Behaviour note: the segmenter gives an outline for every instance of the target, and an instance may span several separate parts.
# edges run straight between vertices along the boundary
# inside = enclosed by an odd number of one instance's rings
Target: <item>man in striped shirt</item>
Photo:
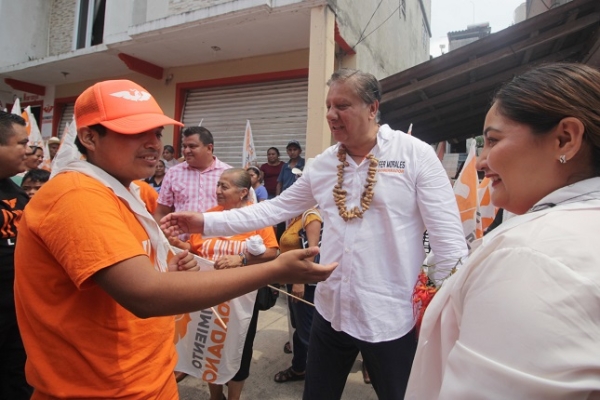
[[[169,213],[175,211],[189,211],[202,212],[217,205],[216,194],[217,183],[223,171],[232,167],[222,162],[213,154],[214,144],[213,136],[208,129],[198,126],[194,126],[184,129],[183,134],[182,150],[185,161],[168,169],[162,184],[157,207],[154,215],[157,221]]]

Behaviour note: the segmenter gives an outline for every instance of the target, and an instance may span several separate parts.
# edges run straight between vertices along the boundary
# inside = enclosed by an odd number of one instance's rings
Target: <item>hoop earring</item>
[[[561,155],[559,158],[559,162],[562,164],[566,164],[567,161],[566,156],[567,155]]]

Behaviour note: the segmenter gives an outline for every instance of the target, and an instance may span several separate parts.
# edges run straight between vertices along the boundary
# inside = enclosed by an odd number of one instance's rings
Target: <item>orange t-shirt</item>
[[[224,255],[236,255],[246,250],[245,240],[252,236],[257,235],[262,237],[264,244],[267,248],[278,248],[277,240],[273,228],[271,226],[261,229],[226,237],[221,237],[203,238],[201,234],[191,234],[189,241],[191,247],[190,251],[202,257],[213,261]],[[218,212],[223,211],[223,207],[217,206],[206,211],[209,212]]]
[[[148,255],[153,263],[153,255],[146,232],[130,210],[112,191],[96,180],[76,172],[61,173],[48,182],[25,209],[19,228],[19,239],[15,255],[15,300],[19,326],[28,357],[26,367],[27,380],[35,389],[33,399],[76,398],[137,399],[178,399],[178,394],[173,372],[177,360],[173,343],[174,317],[140,319],[121,306],[92,280],[92,276],[100,270],[135,256]]]
[[[157,207],[158,194],[154,188],[146,182],[142,180],[137,180],[132,183],[137,185],[140,189],[139,194],[145,205],[150,214],[153,214]]]

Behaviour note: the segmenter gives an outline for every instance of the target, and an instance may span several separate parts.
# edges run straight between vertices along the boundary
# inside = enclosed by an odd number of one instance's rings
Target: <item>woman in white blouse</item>
[[[464,266],[446,282],[426,311],[407,391],[406,399],[577,399],[600,398],[600,237],[600,71],[584,65],[560,63],[541,66],[515,78],[499,90],[486,117],[483,133],[485,145],[477,166],[493,181],[492,203],[516,214],[485,237]]]

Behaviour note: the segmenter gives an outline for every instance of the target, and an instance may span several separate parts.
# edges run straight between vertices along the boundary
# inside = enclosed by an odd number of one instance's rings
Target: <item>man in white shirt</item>
[[[378,126],[377,117],[382,88],[374,75],[355,70],[343,69],[333,74],[328,84],[327,118],[333,137],[338,143],[324,151],[293,185],[276,198],[256,205],[228,212],[207,214],[183,213],[171,214],[162,220],[162,227],[172,233],[196,231],[209,235],[227,235],[272,224],[298,215],[315,204],[319,204],[324,222],[321,262],[339,261],[339,266],[326,281],[318,284],[315,299],[316,312],[314,316],[309,346],[304,399],[340,399],[349,372],[360,350],[379,399],[403,399],[416,347],[415,320],[413,310],[412,293],[425,256],[422,243],[423,231],[428,230],[437,271],[450,271],[467,252],[458,209],[448,177],[431,146],[409,135],[393,130],[388,125]]]

